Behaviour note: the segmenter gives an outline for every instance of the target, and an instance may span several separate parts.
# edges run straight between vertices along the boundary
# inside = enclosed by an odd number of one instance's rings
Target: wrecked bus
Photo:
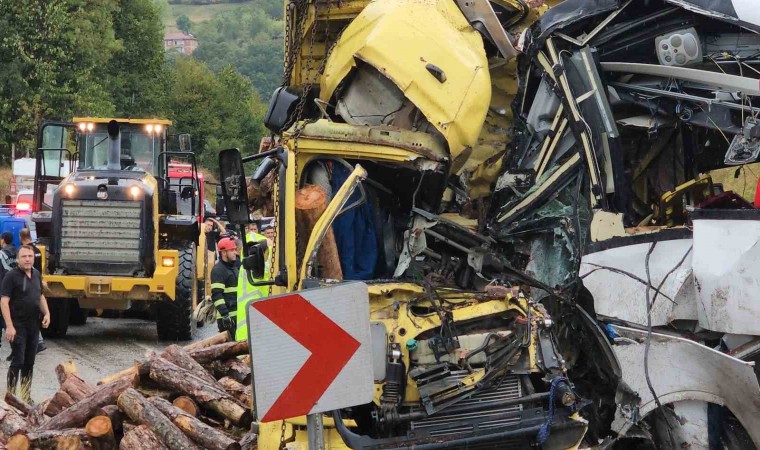
[[[252,204],[275,217],[275,234],[266,264],[249,264],[274,294],[352,279],[368,283],[376,395],[373,403],[333,412],[325,421],[325,448],[664,448],[754,448],[760,441],[760,389],[751,362],[759,345],[752,327],[752,261],[758,236],[753,205],[760,131],[755,125],[760,53],[757,18],[738,0],[718,12],[705,0],[595,0],[542,3],[517,0],[387,0],[344,2],[298,0],[286,4],[285,81],[270,102],[265,125],[278,136],[264,152],[243,159],[237,149],[221,153],[220,168],[228,216],[244,224]],[[259,448],[307,448],[306,421],[304,417],[259,424]],[[300,192],[315,185],[327,200],[317,222],[306,220],[296,205]],[[246,176],[245,164],[255,162],[258,167]]]

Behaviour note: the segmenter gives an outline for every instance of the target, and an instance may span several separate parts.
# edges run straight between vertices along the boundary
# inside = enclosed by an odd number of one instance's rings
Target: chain
[[[269,281],[273,281],[275,277],[274,275],[275,269],[275,263],[277,256],[277,248],[279,221],[279,202],[280,204],[279,192],[278,191],[274,201],[273,209],[274,213],[273,227],[274,235],[272,241],[272,246],[270,252],[269,263],[270,261],[269,270]],[[278,186],[279,180],[279,169],[275,173],[274,186]],[[273,292],[273,285],[271,283],[268,287],[268,293],[270,297]]]
[[[288,5],[288,15],[286,16],[285,31],[286,40],[285,57],[285,69],[283,75],[283,81],[281,86],[285,87],[290,85],[293,71],[297,57],[301,44],[303,29],[307,15],[305,13],[308,7],[308,0],[291,0]],[[295,32],[291,33],[295,22]]]
[[[285,444],[284,440],[285,440],[286,425],[285,420],[281,420],[281,433],[279,445],[279,450],[284,450],[285,448]]]

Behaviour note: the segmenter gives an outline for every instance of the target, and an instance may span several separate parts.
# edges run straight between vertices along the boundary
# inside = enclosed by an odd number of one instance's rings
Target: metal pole
[[[309,450],[325,450],[323,432],[323,421],[322,414],[309,414],[307,417],[307,424],[308,446]]]

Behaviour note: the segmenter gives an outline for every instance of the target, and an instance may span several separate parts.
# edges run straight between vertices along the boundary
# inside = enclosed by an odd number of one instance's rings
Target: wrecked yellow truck
[[[265,125],[280,138],[271,149],[243,159],[235,148],[221,153],[220,170],[228,218],[241,225],[248,220],[250,203],[266,204],[275,219],[276,236],[268,250],[246,245],[243,267],[273,295],[348,280],[363,280],[369,285],[375,395],[373,403],[333,412],[325,423],[326,448],[685,448],[754,448],[760,441],[760,389],[749,361],[760,349],[752,323],[738,315],[754,313],[749,275],[757,236],[751,175],[760,147],[753,97],[759,94],[760,20],[739,0],[718,12],[708,0],[574,0],[534,8],[522,1],[385,0],[332,3],[303,0],[287,3],[285,81],[272,97]],[[305,417],[259,424],[259,448],[307,448]],[[297,219],[296,196],[305,186],[318,186],[330,201],[314,225]],[[339,254],[340,276],[319,257],[323,251]],[[267,196],[268,202],[256,202],[249,194]]]

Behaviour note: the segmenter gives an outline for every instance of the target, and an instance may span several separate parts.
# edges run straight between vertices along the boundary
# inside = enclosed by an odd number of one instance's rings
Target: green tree
[[[152,0],[119,0],[119,10],[113,15],[115,35],[123,46],[115,53],[108,67],[109,89],[112,93],[117,115],[129,117],[152,116],[162,115],[166,111],[164,98],[167,82],[164,69],[164,56],[163,41],[164,29],[159,10]]]
[[[155,7],[158,12],[160,18],[164,23],[171,15],[171,7],[168,0],[152,0]]]
[[[176,25],[179,30],[186,34],[190,34],[191,22],[188,16],[183,14],[179,16],[176,20]]]
[[[107,113],[113,109],[109,95],[98,80],[98,70],[107,64],[112,54],[118,47],[111,28],[111,13],[115,7],[114,0],[0,0],[0,102],[0,134],[5,144],[17,143],[27,149],[33,148],[36,129],[42,119],[69,119],[73,114],[86,112]]]
[[[217,167],[217,153],[224,148],[237,147],[249,152],[258,148],[258,144],[264,133],[262,122],[265,107],[252,88],[250,80],[240,75],[230,66],[223,68],[219,75],[215,75],[206,65],[194,58],[177,58],[172,73],[170,92],[168,102],[175,128],[179,132],[191,134],[194,149],[202,166],[209,168]]]
[[[213,71],[218,73],[225,67],[229,65],[252,81],[254,87],[261,97],[268,99],[274,89],[281,83],[283,54],[282,33],[283,21],[275,20],[263,10],[251,4],[218,14],[210,21],[198,24],[193,31],[199,42],[199,46],[193,55],[208,65]]]

